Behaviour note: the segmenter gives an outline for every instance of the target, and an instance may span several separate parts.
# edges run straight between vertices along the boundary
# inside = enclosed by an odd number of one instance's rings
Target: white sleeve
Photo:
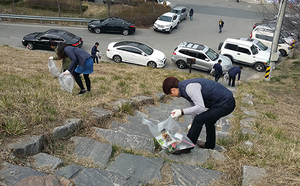
[[[183,113],[186,115],[192,115],[192,117],[201,113],[207,110],[205,107],[204,102],[201,91],[202,87],[199,83],[189,83],[191,84],[187,85],[186,90],[187,95],[189,96],[192,101],[191,107],[183,109]],[[192,106],[193,105],[195,106]]]

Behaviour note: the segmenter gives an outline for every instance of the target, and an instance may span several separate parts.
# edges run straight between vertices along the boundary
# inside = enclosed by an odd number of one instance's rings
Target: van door
[[[236,57],[236,61],[237,60],[241,63],[248,64],[248,65],[253,63],[255,56],[253,56],[249,49],[241,46],[240,47],[239,45],[238,50]]]

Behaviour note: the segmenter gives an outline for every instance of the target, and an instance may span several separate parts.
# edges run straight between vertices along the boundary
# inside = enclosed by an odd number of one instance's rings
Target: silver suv
[[[184,21],[187,17],[187,12],[188,14],[186,7],[178,6],[179,7],[175,7],[171,9],[171,12],[174,13],[178,14],[180,18],[180,23],[183,19]]]
[[[186,62],[188,58],[195,59],[195,64],[192,64],[192,68],[198,69],[206,71],[211,71],[211,70],[216,62],[217,63],[220,58],[222,61],[221,65],[224,73],[228,71],[232,66],[232,62],[229,58],[219,54],[212,49],[207,46],[200,44],[188,42],[182,42],[177,46],[173,52],[171,59],[176,64],[178,68],[183,69],[189,66],[190,65]]]

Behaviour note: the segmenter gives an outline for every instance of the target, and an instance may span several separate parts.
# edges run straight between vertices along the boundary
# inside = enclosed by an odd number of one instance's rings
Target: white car
[[[167,12],[160,16],[154,24],[153,27],[154,30],[157,31],[166,32],[171,33],[174,28],[178,28],[177,27],[179,23],[180,16],[175,13],[169,12]]]
[[[163,68],[166,64],[166,57],[164,53],[155,49],[154,49],[149,46],[145,44],[133,41],[122,41],[118,42],[113,42],[108,45],[106,52],[107,57],[114,60],[114,61],[118,63],[120,62],[124,62],[145,66],[149,66],[155,68]]]

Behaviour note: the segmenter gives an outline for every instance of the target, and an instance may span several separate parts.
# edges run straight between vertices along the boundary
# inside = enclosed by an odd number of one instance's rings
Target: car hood
[[[159,60],[164,60],[162,59],[166,58],[165,54],[162,52],[158,50],[154,49],[153,50],[153,54],[152,52],[151,57],[155,58]]]
[[[23,39],[32,39],[37,38],[35,37],[43,32],[34,32],[36,33],[32,33],[25,36],[24,37]]]
[[[155,23],[155,24],[167,26],[173,24],[171,22],[161,21],[162,20],[157,20]]]

